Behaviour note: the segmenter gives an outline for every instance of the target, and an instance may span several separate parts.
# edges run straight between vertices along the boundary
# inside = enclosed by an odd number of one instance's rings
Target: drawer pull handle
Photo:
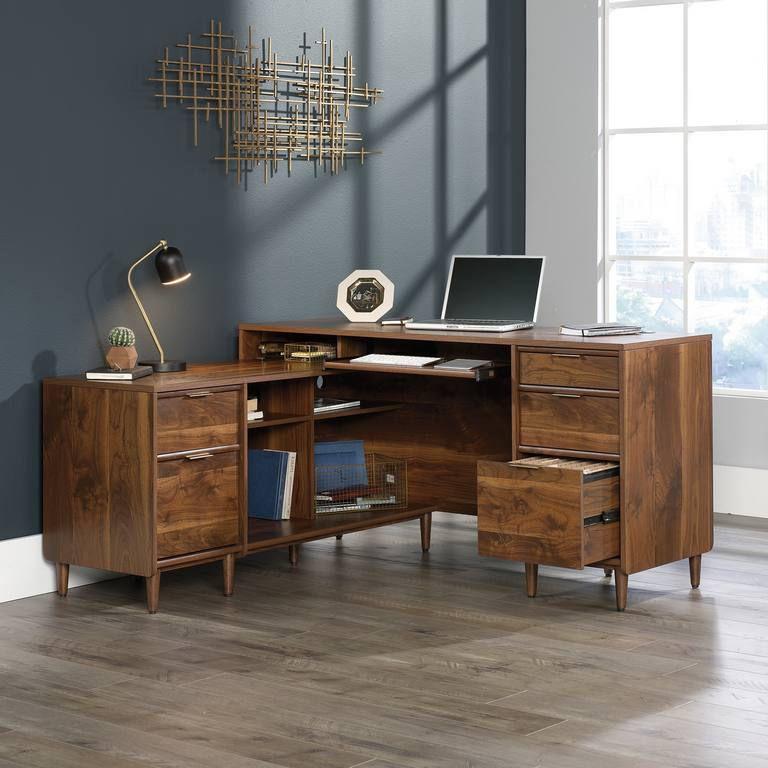
[[[553,397],[566,398],[577,399],[581,398],[581,395],[576,394],[556,393],[552,393]]]
[[[579,359],[583,356],[580,354],[554,353],[552,353],[552,357],[563,358],[574,358]]]
[[[198,392],[190,392],[185,395],[189,398],[201,398],[209,396],[213,393],[209,391],[200,391]]]
[[[185,455],[185,459],[189,461],[193,461],[212,457],[214,454],[210,452],[205,452],[203,453],[191,454]]]

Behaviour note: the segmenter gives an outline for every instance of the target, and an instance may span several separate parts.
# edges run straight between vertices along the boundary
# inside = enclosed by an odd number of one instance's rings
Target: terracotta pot
[[[138,355],[135,346],[121,347],[112,346],[106,354],[106,361],[110,368],[114,370],[126,370],[134,368],[138,359]]]

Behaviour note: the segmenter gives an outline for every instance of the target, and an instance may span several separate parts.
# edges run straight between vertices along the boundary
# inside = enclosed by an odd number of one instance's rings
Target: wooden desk
[[[420,517],[423,549],[428,549],[431,511],[478,514],[478,460],[492,467],[522,456],[565,456],[614,460],[620,463],[621,520],[617,551],[594,562],[557,562],[572,567],[594,564],[615,571],[619,610],[626,604],[627,574],[690,557],[692,584],[698,585],[701,554],[712,547],[711,336],[663,334],[589,339],[566,337],[545,329],[499,334],[412,331],[369,324],[308,321],[239,326],[239,362],[193,366],[184,373],[151,376],[129,384],[89,382],[79,376],[44,381],[44,552],[58,564],[59,592],[65,594],[70,563],[146,576],[149,610],[156,611],[161,571],[220,559],[224,565],[225,594],[232,591],[235,558],[262,549],[287,546],[294,563],[301,542]],[[314,441],[364,438],[370,451],[408,460],[409,509],[314,517]],[[277,522],[247,519],[247,454],[247,447],[297,451],[292,520]],[[495,367],[487,376],[404,369],[360,370],[345,360],[366,351],[491,359]],[[530,593],[534,593],[540,546],[521,550],[521,538],[508,528],[502,506],[480,506],[479,545],[481,553],[526,561]],[[338,359],[322,365],[259,360],[261,342],[313,341],[335,342]],[[360,409],[314,415],[312,406],[321,374],[323,396],[362,399]],[[265,420],[248,424],[244,402],[250,392],[259,396]]]

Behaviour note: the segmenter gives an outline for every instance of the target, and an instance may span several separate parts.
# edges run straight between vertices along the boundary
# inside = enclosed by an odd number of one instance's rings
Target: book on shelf
[[[338,410],[342,410],[352,408],[356,408],[361,406],[361,400],[344,400],[333,398],[324,398],[316,398],[314,402],[314,412],[315,414]]]
[[[114,381],[130,381],[138,379],[153,373],[152,366],[140,365],[131,369],[117,370],[107,367],[102,367],[89,370],[86,373],[86,379],[91,380]]]
[[[258,397],[250,397],[247,401],[247,409],[250,413],[250,411],[258,411],[259,409],[258,404],[259,406],[259,401]]]
[[[264,415],[263,411],[253,410],[249,409],[247,415],[247,421],[253,421],[263,419]]]
[[[290,519],[295,470],[296,452],[267,449],[250,449],[248,453],[248,517],[276,520],[285,520]]]
[[[365,457],[364,442],[360,440],[344,440],[346,441],[316,442],[314,446],[315,474],[316,494],[344,491],[346,489],[363,487],[367,488],[369,484],[368,474]]]
[[[565,335],[589,337],[600,336],[625,335],[633,335],[643,333],[643,327],[638,325],[613,322],[606,323],[576,324],[571,323],[560,325],[560,334]]]

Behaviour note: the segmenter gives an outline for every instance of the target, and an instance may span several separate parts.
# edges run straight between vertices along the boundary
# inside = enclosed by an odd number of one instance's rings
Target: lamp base
[[[162,362],[158,361],[139,361],[139,365],[145,365],[153,367],[153,373],[161,373],[185,371],[187,366],[186,361],[179,361],[167,360]]]

